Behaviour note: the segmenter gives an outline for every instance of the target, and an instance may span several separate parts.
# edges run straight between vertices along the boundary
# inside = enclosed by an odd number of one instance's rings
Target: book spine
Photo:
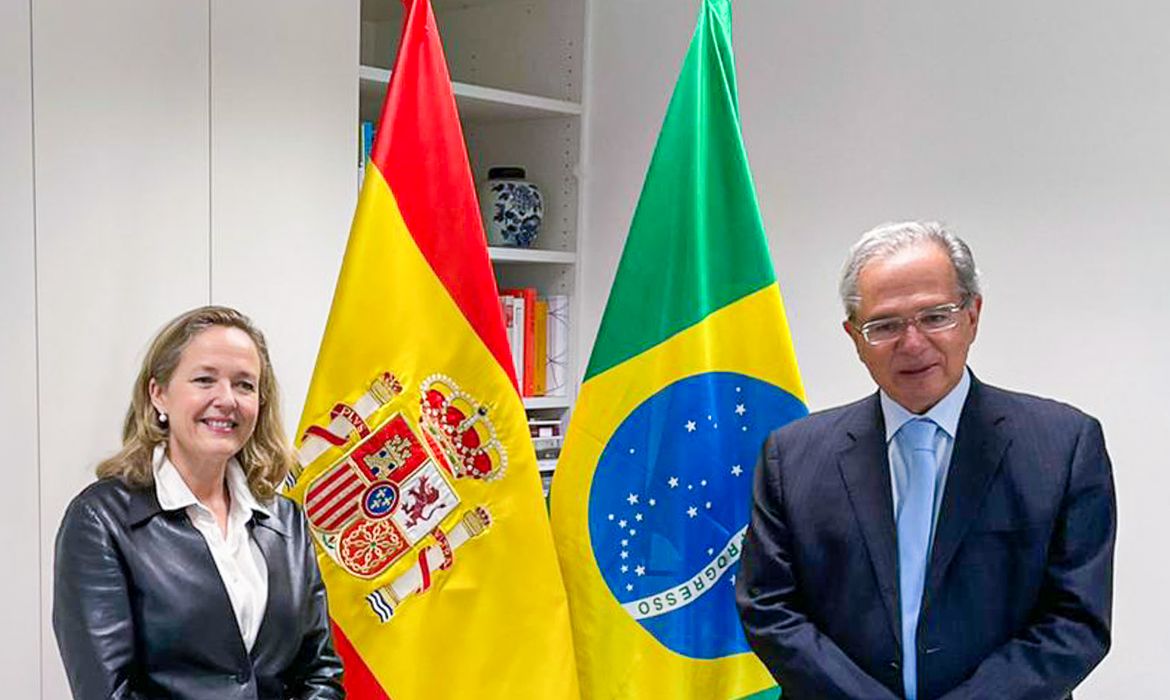
[[[513,368],[519,382],[521,367],[519,363],[521,359],[519,351],[521,349],[516,342],[517,335],[516,331],[519,324],[519,316],[515,297],[502,293],[500,300],[505,322],[505,329],[513,364]]]
[[[548,355],[547,349],[548,311],[548,303],[546,299],[538,299],[535,304],[534,325],[534,347],[533,396],[544,396],[547,390],[547,377]]]
[[[565,295],[550,295],[548,299],[548,332],[547,349],[548,361],[546,394],[550,396],[567,396],[569,321],[569,298]]]
[[[524,326],[523,343],[523,360],[524,364],[522,396],[535,396],[535,329],[536,297],[535,288],[524,288],[523,293],[525,308],[523,319]]]

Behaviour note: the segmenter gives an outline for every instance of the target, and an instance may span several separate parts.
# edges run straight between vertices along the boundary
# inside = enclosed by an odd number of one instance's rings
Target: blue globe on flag
[[[743,539],[750,514],[752,472],[769,431],[808,413],[799,399],[773,385],[742,374],[710,371],[674,382],[647,399],[624,419],[606,444],[593,475],[588,508],[588,523],[593,555],[609,589],[624,609],[663,645],[680,654],[698,659],[713,659],[749,651],[734,606],[734,584]]]

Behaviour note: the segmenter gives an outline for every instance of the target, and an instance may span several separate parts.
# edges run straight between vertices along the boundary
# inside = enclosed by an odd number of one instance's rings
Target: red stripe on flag
[[[442,46],[429,0],[406,0],[407,10],[400,46],[390,80],[371,157],[391,188],[407,227],[425,258],[482,341],[516,385],[516,378],[506,338],[497,287],[487,253],[486,242],[468,158]]]
[[[355,501],[350,501],[342,511],[330,514],[329,517],[321,519],[320,529],[328,531],[334,530],[358,511],[358,503]]]
[[[331,621],[333,638],[335,648],[342,661],[344,670],[343,683],[346,692],[346,696],[352,700],[390,700],[388,695],[378,682],[360,656],[339,627]]]
[[[348,489],[335,501],[327,502],[319,508],[311,511],[313,518],[320,522],[323,529],[331,529],[355,511],[358,506],[357,500],[361,485],[356,483],[353,488]]]
[[[311,494],[307,494],[306,503],[309,508],[317,508],[319,504],[330,501],[338,493],[350,487],[359,478],[346,466],[342,470],[316,485]]]

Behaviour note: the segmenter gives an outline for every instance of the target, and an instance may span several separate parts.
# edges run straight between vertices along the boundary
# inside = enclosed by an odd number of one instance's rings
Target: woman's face
[[[256,346],[246,332],[235,327],[213,326],[194,336],[180,355],[180,360],[166,386],[159,385],[152,379],[150,385],[151,400],[156,409],[167,414],[169,429],[168,454],[172,462],[187,469],[219,469],[246,444],[254,431],[259,410],[259,384],[261,365]]]

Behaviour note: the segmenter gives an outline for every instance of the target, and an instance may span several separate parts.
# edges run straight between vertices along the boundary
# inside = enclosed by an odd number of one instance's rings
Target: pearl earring
[[[158,419],[160,423],[164,426],[167,424],[168,418],[167,414],[162,411],[158,411]]]

